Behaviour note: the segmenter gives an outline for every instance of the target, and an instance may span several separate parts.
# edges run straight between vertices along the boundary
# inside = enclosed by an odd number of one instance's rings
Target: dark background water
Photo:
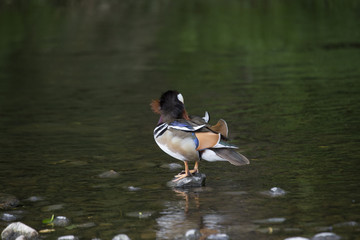
[[[360,5],[358,1],[112,1],[1,1],[0,9],[0,192],[16,195],[22,201],[20,221],[38,230],[52,228],[42,223],[42,219],[62,215],[72,219],[73,229],[55,227],[55,232],[41,235],[50,239],[71,234],[87,239],[95,238],[110,239],[121,232],[133,239],[182,239],[188,229],[209,229],[228,234],[231,239],[282,239],[293,236],[310,237],[319,232],[331,230],[345,239],[359,239],[360,227],[341,223],[360,222],[360,139],[359,135],[360,117]],[[207,174],[207,187],[186,192],[175,192],[165,184],[178,172],[161,167],[165,163],[178,162],[161,151],[154,142],[152,132],[158,117],[149,109],[149,102],[168,89],[177,89],[183,94],[188,113],[200,115],[209,110],[213,124],[220,118],[227,120],[232,141],[251,160],[251,165],[238,168],[226,163],[201,163],[200,170]],[[287,190],[286,196],[273,198],[260,193],[276,186]],[[119,178],[103,179],[97,175],[112,169],[120,173]],[[37,202],[26,201],[32,195],[44,199]],[[272,222],[270,218],[281,218],[280,224]],[[129,186],[140,187],[139,191],[130,191]],[[0,221],[1,230],[9,223]],[[52,205],[59,205],[60,209],[48,209]]]

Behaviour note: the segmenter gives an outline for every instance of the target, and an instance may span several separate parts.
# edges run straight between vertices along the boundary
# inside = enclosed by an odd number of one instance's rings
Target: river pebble
[[[187,231],[185,235],[186,240],[198,240],[201,236],[201,234],[199,230],[195,229],[191,229]]]
[[[120,176],[120,173],[117,172],[113,170],[109,170],[109,171],[104,172],[98,175],[101,178],[116,178]]]
[[[252,221],[255,223],[265,224],[274,223],[283,223],[286,219],[287,218],[277,217],[276,218],[272,218],[257,220]]]
[[[43,212],[49,212],[59,210],[64,208],[64,204],[56,204],[52,205],[46,206],[41,209]]]
[[[310,240],[308,238],[300,237],[291,237],[284,239],[285,240]]]
[[[45,199],[39,196],[32,196],[28,198],[25,200],[32,202],[36,202],[44,200]]]
[[[67,236],[62,236],[57,238],[57,240],[79,240],[79,238],[73,235],[65,235]]]
[[[1,193],[0,194],[0,209],[5,210],[17,207],[20,203],[20,201],[14,196],[9,194]]]
[[[63,216],[56,216],[53,221],[54,226],[63,227],[68,226],[70,224],[70,220],[67,217]]]
[[[139,187],[130,186],[126,188],[130,191],[138,191],[142,189]]]
[[[114,240],[130,240],[130,238],[125,234],[120,234],[115,236],[111,239]]]
[[[223,233],[217,233],[219,234],[214,234],[210,235],[205,239],[209,240],[228,240],[230,239],[228,235]]]
[[[14,215],[9,213],[4,213],[0,214],[0,219],[4,221],[10,222],[15,221],[18,219],[17,216]]]
[[[1,234],[1,238],[5,240],[8,239],[15,239],[18,237],[22,235],[27,239],[35,239],[39,236],[38,232],[34,229],[20,222],[16,222],[10,224],[5,228]]]
[[[126,213],[126,216],[140,218],[147,218],[151,216],[153,216],[151,215],[155,212],[151,211],[138,211],[140,212],[134,211],[136,212],[132,212]]]
[[[312,237],[311,240],[338,240],[342,238],[334,233],[330,232],[322,232],[324,233],[319,233]]]
[[[333,227],[336,228],[352,227],[356,227],[359,226],[359,223],[358,223],[354,221],[347,221],[349,222],[345,222],[334,224]]]

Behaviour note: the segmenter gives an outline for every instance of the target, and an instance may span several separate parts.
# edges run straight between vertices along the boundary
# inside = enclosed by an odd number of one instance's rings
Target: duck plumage
[[[161,95],[160,100],[152,100],[151,107],[154,112],[160,114],[158,125],[154,128],[154,138],[158,146],[165,152],[171,156],[184,162],[185,166],[185,173],[178,175],[176,181],[182,178],[189,176],[193,173],[198,172],[198,164],[201,159],[208,161],[227,161],[234,165],[238,166],[250,163],[247,158],[236,151],[238,147],[227,142],[228,138],[228,128],[226,122],[221,118],[217,124],[212,126],[208,123],[210,117],[206,111],[204,117],[193,116],[189,116],[185,109],[183,96],[178,91],[169,90]],[[188,161],[195,161],[195,166],[193,170],[188,169]]]

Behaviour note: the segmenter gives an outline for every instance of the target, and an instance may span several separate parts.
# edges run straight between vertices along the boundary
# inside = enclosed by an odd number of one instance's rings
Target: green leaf
[[[44,224],[51,224],[53,222],[54,218],[54,213],[50,219],[43,219],[42,222]]]

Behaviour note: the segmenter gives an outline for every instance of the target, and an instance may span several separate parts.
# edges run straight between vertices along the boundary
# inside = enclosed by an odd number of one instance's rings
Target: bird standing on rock
[[[212,126],[208,124],[209,119],[209,115],[206,111],[203,118],[196,116],[189,116],[185,109],[184,103],[184,99],[181,93],[173,90],[169,90],[162,94],[160,100],[152,100],[151,107],[155,113],[160,114],[160,118],[157,125],[154,130],[154,138],[159,147],[165,152],[171,156],[184,162],[185,170],[177,175],[175,181],[179,180],[192,175],[194,173],[198,173],[199,169],[199,161],[202,159],[208,161],[227,161],[234,165],[238,166],[242,165],[249,164],[249,160],[244,156],[237,152],[238,147],[226,142],[228,138],[228,128],[226,122],[221,118],[217,124]],[[195,165],[193,170],[189,170],[188,161],[194,161]]]

